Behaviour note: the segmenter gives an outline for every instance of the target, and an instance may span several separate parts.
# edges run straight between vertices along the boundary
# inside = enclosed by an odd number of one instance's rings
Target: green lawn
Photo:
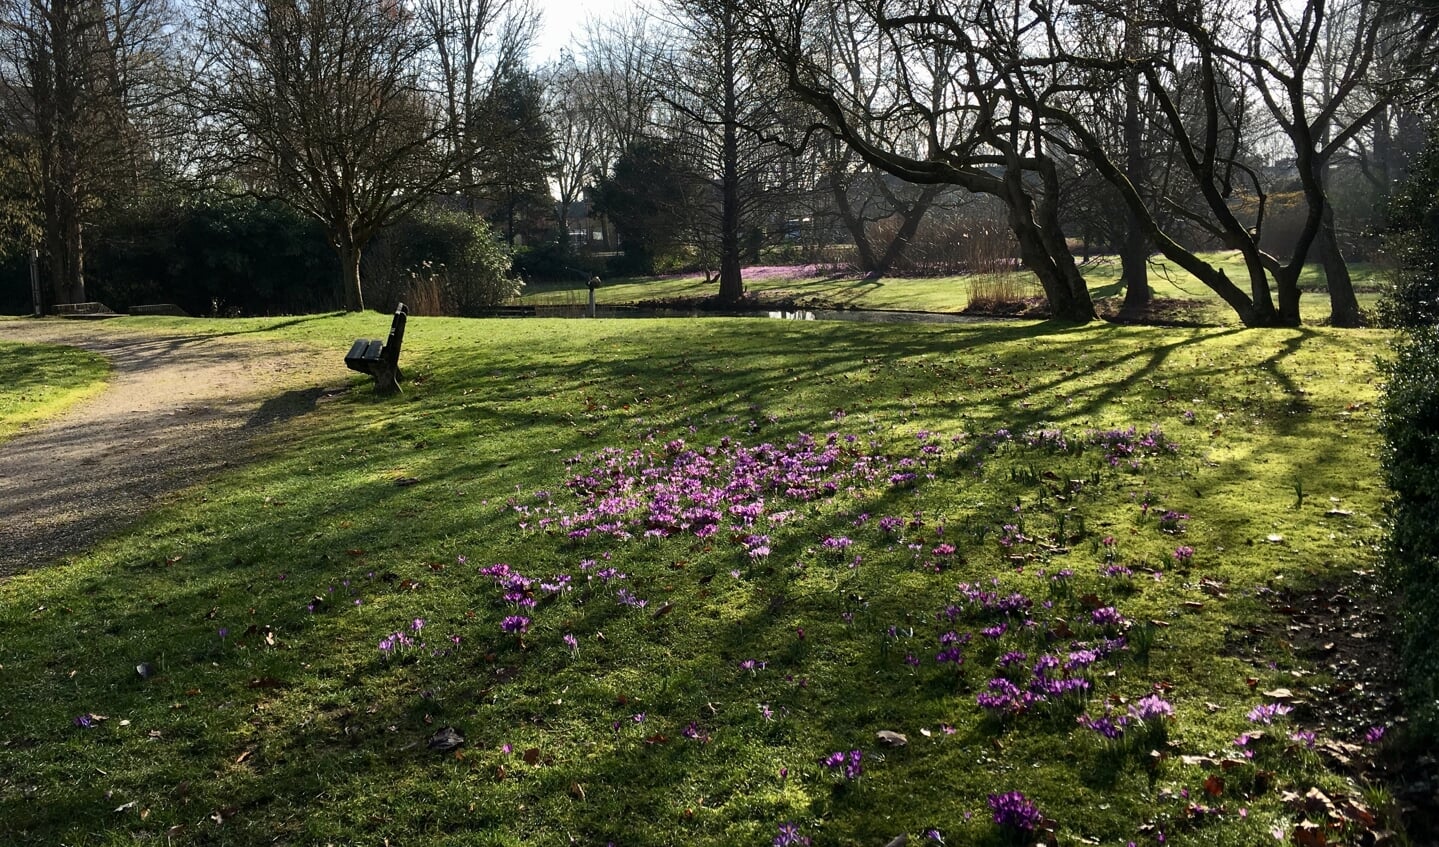
[[[936,828],[950,845],[1016,844],[991,818],[988,794],[1023,791],[1063,843],[1255,845],[1289,833],[1305,815],[1283,797],[1316,787],[1384,815],[1382,789],[1362,789],[1289,732],[1333,720],[1323,659],[1286,631],[1285,597],[1374,568],[1384,496],[1376,470],[1376,360],[1388,337],[1374,331],[1185,329],[1050,325],[883,326],[734,319],[485,321],[414,318],[406,335],[406,395],[385,401],[362,387],[272,434],[274,456],[210,482],[88,554],[0,585],[0,819],[16,844],[125,844],[164,837],[191,844],[772,844],[787,823],[816,844],[875,844]],[[183,323],[188,331],[240,332],[318,343],[341,353],[377,316]],[[977,700],[999,678],[1087,687],[988,715]],[[1108,742],[1076,718],[1118,720],[1156,694],[1173,707]],[[1281,697],[1295,712],[1258,727],[1245,715]],[[1358,724],[1322,730],[1318,743],[1361,743]],[[454,750],[429,749],[446,726],[466,739]],[[862,774],[824,763],[859,750]],[[174,319],[125,319],[130,328],[176,326]],[[878,731],[903,733],[905,747],[881,744]]]
[[[841,308],[911,310],[956,313],[966,308],[976,278],[964,276],[870,279],[834,274],[799,276],[768,270],[746,278],[746,290],[771,298],[828,304]],[[1212,291],[1167,259],[1157,256],[1152,259],[1150,280],[1157,297],[1196,301],[1195,319],[1219,325],[1238,324],[1235,314]],[[706,284],[701,275],[655,278],[623,279],[606,282],[596,297],[600,304],[615,305],[658,300],[696,299],[715,295],[717,283]],[[530,305],[580,305],[587,301],[587,292],[581,282],[538,283],[527,286],[519,302]],[[1301,276],[1301,314],[1308,323],[1328,318],[1329,304],[1322,270],[1310,265]],[[1111,257],[1099,257],[1081,267],[1096,299],[1122,297],[1118,263]],[[1361,264],[1350,268],[1362,307],[1373,308],[1382,272],[1376,266]],[[1243,286],[1247,275],[1237,253],[1203,255]],[[1013,284],[1021,295],[1037,296],[1041,293],[1028,274],[1015,274]],[[992,284],[993,275],[980,275],[978,285]]]
[[[110,372],[109,366],[101,356],[73,348],[44,345],[26,345],[0,340],[0,361],[5,362],[6,378],[0,386],[0,441],[7,439],[25,427],[59,415],[66,409],[103,389]]]

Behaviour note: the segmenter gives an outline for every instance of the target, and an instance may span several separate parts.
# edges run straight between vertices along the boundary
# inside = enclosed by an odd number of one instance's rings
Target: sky
[[[557,58],[562,48],[568,46],[572,49],[583,37],[586,23],[590,18],[607,19],[636,8],[639,4],[634,0],[535,0],[542,14],[541,30],[531,57],[533,64],[544,64]]]

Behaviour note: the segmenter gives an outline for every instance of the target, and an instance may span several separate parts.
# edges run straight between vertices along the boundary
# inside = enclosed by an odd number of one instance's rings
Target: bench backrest
[[[381,357],[391,366],[397,365],[402,345],[407,319],[407,307],[401,302],[397,308],[393,318],[390,332],[387,340],[381,352]]]

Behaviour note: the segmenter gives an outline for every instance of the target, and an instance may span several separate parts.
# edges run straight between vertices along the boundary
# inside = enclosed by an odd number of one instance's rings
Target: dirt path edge
[[[275,424],[309,412],[323,399],[349,389],[342,352],[238,336],[145,332],[123,326],[123,319],[102,324],[52,320],[0,321],[0,340],[79,347],[107,357],[113,368],[109,386],[100,394],[73,407],[57,419],[23,430],[0,446],[0,579],[44,566],[83,551],[130,524],[172,494],[275,446]]]

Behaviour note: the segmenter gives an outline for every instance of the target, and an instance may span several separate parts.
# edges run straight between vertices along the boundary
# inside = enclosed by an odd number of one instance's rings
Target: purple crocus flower
[[[773,847],[807,847],[812,843],[810,838],[801,834],[798,829],[797,825],[792,822],[785,822],[780,824],[778,833],[772,841]]]
[[[1091,617],[1092,622],[1097,626],[1116,626],[1123,622],[1123,616],[1112,606],[1107,606],[1093,610]]]
[[[1247,716],[1248,720],[1254,723],[1269,725],[1273,723],[1276,718],[1280,718],[1292,712],[1292,708],[1282,703],[1274,703],[1272,704],[1262,704],[1251,709]]]
[[[1151,694],[1141,699],[1130,707],[1130,713],[1134,718],[1143,721],[1172,716],[1174,711],[1171,704],[1158,696]]]
[[[1016,791],[1003,794],[989,794],[988,803],[993,813],[993,821],[1001,827],[1025,833],[1032,832],[1043,820],[1043,815],[1033,803],[1020,792]]]

